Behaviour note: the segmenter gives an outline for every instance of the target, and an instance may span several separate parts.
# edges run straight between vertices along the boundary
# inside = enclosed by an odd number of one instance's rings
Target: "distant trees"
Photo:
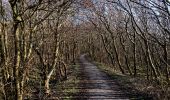
[[[97,57],[99,53],[102,54],[105,59],[109,59],[110,63],[104,60],[101,61],[102,57],[96,58],[102,62],[112,64],[114,70],[118,68],[123,74],[128,73],[134,76],[138,76],[142,70],[145,74],[147,79],[150,80],[154,79],[160,82],[165,81],[169,84],[169,29],[170,31],[169,22],[169,3],[165,0],[160,1],[146,0],[114,0],[116,1],[108,0],[104,1],[94,1],[93,7],[88,8],[86,12],[87,18],[91,24],[95,27],[95,34],[97,33],[96,37],[100,40],[103,45],[100,47],[95,47],[102,49],[93,52]],[[94,44],[100,42],[93,42]]]
[[[170,68],[170,51],[169,53],[170,47],[170,33],[169,35],[170,27],[170,22],[169,18],[170,6],[168,0],[100,0],[98,1],[94,0],[90,0],[92,6],[86,6],[82,5],[81,15],[84,15],[85,18],[81,17],[82,22],[81,26],[85,25],[86,29],[87,33],[84,33],[84,40],[87,39],[87,40],[83,45],[89,48],[84,48],[84,51],[87,51],[93,60],[112,67],[114,71],[118,71],[126,75],[128,74],[138,79],[139,78],[142,80],[148,81],[147,85],[148,84],[152,83],[156,84],[157,88],[161,89],[165,93],[158,92],[159,95],[161,95],[160,98],[169,98]],[[90,30],[90,32],[87,31]]]
[[[77,57],[82,53],[88,53],[93,59],[102,63],[110,65],[114,70],[118,70],[123,74],[133,75],[134,77],[141,76],[145,78],[149,81],[155,81],[160,84],[169,84],[170,70],[170,51],[169,53],[170,47],[170,5],[167,0],[12,0],[6,1],[5,8],[1,0],[0,7],[0,69],[1,87],[0,91],[2,99],[12,99],[21,100],[27,98],[32,98],[35,91],[39,91],[38,93],[39,99],[50,94],[50,84],[51,80],[59,81],[67,78],[67,68],[70,64],[74,64]]]

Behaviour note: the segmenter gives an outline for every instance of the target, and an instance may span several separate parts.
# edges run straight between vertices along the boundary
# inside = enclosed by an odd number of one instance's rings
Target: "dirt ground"
[[[123,100],[128,100],[129,98],[120,88],[114,80],[113,80],[109,77],[103,72],[102,72],[93,64],[88,61],[85,57],[85,55],[82,55],[79,60],[80,60],[80,65],[81,65],[79,70],[80,72],[80,78],[79,87],[80,91],[78,95],[73,97],[75,98],[73,99],[86,100],[114,100],[112,99],[118,100],[125,99]]]

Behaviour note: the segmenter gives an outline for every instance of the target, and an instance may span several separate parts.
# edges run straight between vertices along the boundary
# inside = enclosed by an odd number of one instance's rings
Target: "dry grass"
[[[152,80],[153,81],[149,81],[145,78],[141,76],[134,77],[132,76],[127,75],[123,75],[118,71],[113,70],[113,68],[107,66],[99,63],[94,63],[97,64],[100,69],[110,75],[112,78],[117,80],[117,81],[120,85],[124,85],[124,88],[129,89],[135,89],[133,90],[144,94],[145,95],[147,95],[153,97],[154,100],[170,100],[170,87],[166,82],[162,80],[159,84],[156,82]]]

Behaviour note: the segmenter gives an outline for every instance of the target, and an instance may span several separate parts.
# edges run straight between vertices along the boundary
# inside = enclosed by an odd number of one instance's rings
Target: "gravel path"
[[[80,80],[79,87],[80,91],[78,95],[74,97],[77,100],[129,100],[128,98],[121,90],[114,80],[110,79],[105,73],[100,71],[96,66],[88,61],[85,57],[85,55],[82,55],[80,58]]]

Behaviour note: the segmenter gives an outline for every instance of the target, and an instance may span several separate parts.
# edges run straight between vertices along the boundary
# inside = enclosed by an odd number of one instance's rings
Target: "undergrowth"
[[[126,92],[130,90],[131,91],[134,93],[140,92],[139,93],[144,95],[141,96],[146,96],[140,99],[137,100],[147,100],[149,99],[144,99],[149,97],[150,99],[148,100],[152,99],[157,100],[170,100],[170,87],[166,84],[157,84],[157,83],[153,81],[149,81],[143,77],[137,76],[138,77],[134,77],[129,75],[124,75],[117,71],[113,70],[114,69],[106,65],[104,65],[100,63],[95,62],[95,63],[98,67],[100,69],[106,73],[111,77],[117,81],[119,85],[123,86],[122,87],[125,91]],[[130,99],[134,99],[133,97]]]

